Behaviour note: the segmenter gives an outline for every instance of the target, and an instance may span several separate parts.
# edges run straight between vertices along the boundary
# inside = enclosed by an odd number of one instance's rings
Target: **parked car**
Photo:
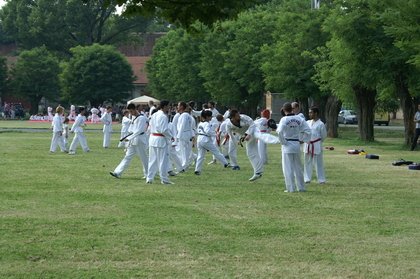
[[[352,110],[341,110],[338,115],[338,123],[347,124],[357,124],[357,122],[358,122],[356,113]]]
[[[380,125],[384,124],[384,125],[388,126],[390,121],[390,117],[389,113],[385,112],[375,112],[374,124]]]

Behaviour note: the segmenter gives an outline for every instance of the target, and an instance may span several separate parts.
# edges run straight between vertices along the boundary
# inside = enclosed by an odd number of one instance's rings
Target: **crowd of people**
[[[286,188],[285,192],[306,191],[305,184],[312,181],[312,170],[315,166],[318,181],[321,185],[326,182],[322,154],[322,143],[326,137],[325,125],[319,118],[319,109],[313,106],[309,112],[310,120],[306,121],[297,103],[284,103],[282,110],[283,116],[278,124],[270,116],[270,110],[263,109],[260,116],[255,120],[235,109],[228,109],[223,115],[219,113],[214,102],[209,102],[203,105],[201,110],[194,109],[195,103],[178,102],[173,112],[168,101],[163,100],[157,107],[152,103],[145,109],[130,103],[122,112],[120,139],[117,146],[125,149],[125,155],[121,161],[109,175],[120,179],[135,155],[139,158],[142,164],[143,178],[149,184],[154,183],[157,174],[162,184],[174,184],[169,178],[192,170],[195,175],[202,175],[206,153],[212,153],[212,159],[208,164],[220,164],[222,168],[229,168],[233,171],[241,171],[237,155],[238,147],[245,145],[246,154],[254,171],[248,181],[255,181],[263,177],[264,167],[268,162],[267,144],[282,144],[282,165]],[[87,120],[85,108],[79,108],[77,116],[72,108],[68,117],[64,117],[64,108],[58,106],[52,121],[53,135],[50,150],[51,154],[56,152],[57,147],[70,155],[74,155],[79,144],[84,152],[90,151],[84,132],[84,127]],[[99,121],[103,123],[103,148],[111,147],[112,119],[113,108],[109,106],[100,112]],[[67,142],[70,133],[75,134],[67,150]],[[70,129],[68,124],[73,113],[74,123]],[[304,161],[302,165],[302,150]]]

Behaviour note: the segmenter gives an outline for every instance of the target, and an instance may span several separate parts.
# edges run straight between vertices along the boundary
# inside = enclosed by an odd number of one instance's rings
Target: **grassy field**
[[[243,149],[239,149],[240,171],[236,172],[217,165],[205,165],[200,178],[189,171],[172,179],[176,185],[145,184],[138,159],[134,159],[129,169],[119,181],[108,174],[123,158],[123,150],[115,148],[105,150],[101,148],[102,132],[93,130],[86,134],[92,153],[82,153],[79,147],[75,156],[58,153],[52,155],[48,154],[51,132],[0,132],[0,278],[420,278],[420,171],[408,170],[407,166],[393,167],[391,161],[402,158],[420,162],[420,151],[410,152],[402,146],[402,131],[375,130],[377,141],[367,145],[355,139],[355,128],[340,128],[340,139],[328,139],[324,145],[336,147],[334,151],[324,151],[328,184],[321,186],[312,181],[306,193],[283,193],[284,182],[281,170],[281,151],[278,145],[269,146],[269,162],[262,178],[254,183],[248,182],[252,169]],[[357,148],[380,155],[380,160],[368,160],[358,155],[347,155],[346,150]],[[0,127],[29,127],[28,123],[13,125],[9,122],[0,122]],[[118,133],[113,135],[113,145],[117,146]]]

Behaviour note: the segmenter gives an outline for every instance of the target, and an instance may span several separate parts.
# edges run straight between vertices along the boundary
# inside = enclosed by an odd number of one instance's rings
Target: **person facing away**
[[[301,113],[301,111],[300,106],[298,102],[293,102],[291,103],[292,109],[292,113],[296,114],[295,115],[299,116],[305,120],[305,117],[303,113]]]
[[[297,191],[302,192],[306,191],[305,188],[300,152],[300,141],[307,142],[309,141],[311,134],[311,130],[305,120],[300,116],[295,115],[292,111],[292,104],[288,102],[283,105],[283,109],[285,116],[281,118],[276,133],[277,131],[282,147],[282,167],[285,180],[286,192],[293,192]]]
[[[197,142],[198,154],[194,173],[200,176],[202,167],[205,157],[207,151],[211,152],[215,157],[219,161],[220,161],[225,168],[229,166],[227,160],[216,146],[212,138],[216,136],[215,130],[210,122],[212,118],[212,112],[209,110],[203,110],[201,113],[201,121],[198,126],[197,131]]]
[[[169,149],[168,142],[172,141],[171,133],[169,129],[168,120],[169,101],[163,100],[160,103],[158,111],[151,115],[149,125],[150,123],[149,151],[148,171],[146,181],[148,183],[152,183],[155,176],[158,171],[162,184],[175,184],[168,179],[168,166],[167,162],[169,159]]]
[[[304,143],[304,149],[303,147],[304,157],[304,179],[305,183],[310,183],[312,176],[312,170],[314,166],[316,171],[318,182],[323,185],[326,181],[323,160],[323,152],[322,143],[327,136],[327,132],[324,123],[320,120],[319,116],[320,112],[318,107],[311,107],[309,110],[309,116],[310,120],[306,121],[311,130],[311,137],[309,142]]]
[[[87,142],[86,138],[84,134],[84,129],[83,129],[86,125],[85,123],[86,119],[85,114],[85,110],[84,106],[79,108],[79,113],[76,118],[74,123],[73,124],[71,129],[70,132],[75,134],[69,149],[69,155],[74,155],[79,142],[84,152],[89,152],[90,150],[87,144]]]
[[[412,142],[411,151],[414,151],[417,145],[417,142],[420,135],[420,104],[418,104],[418,108],[417,112],[416,112],[414,117],[414,121],[416,124],[415,134]]]
[[[103,140],[103,147],[105,148],[109,148],[110,144],[111,135],[112,131],[112,108],[111,106],[107,106],[107,107],[102,116],[101,115],[101,120],[103,123],[104,124],[103,129],[103,135],[104,133]]]
[[[148,118],[138,112],[134,104],[130,104],[127,106],[127,110],[131,116],[127,135],[121,138],[123,141],[128,143],[126,148],[126,152],[125,156],[118,166],[109,174],[116,178],[120,178],[122,174],[128,167],[134,155],[138,156],[142,164],[143,168],[143,178],[147,178],[148,165],[147,146],[147,142],[148,138],[146,134],[148,127]]]
[[[50,147],[50,153],[55,153],[58,144],[59,148],[60,146],[61,152],[68,152],[64,143],[63,130],[62,116],[64,112],[64,108],[60,106],[59,105],[56,109],[56,113],[52,119],[52,126],[53,134]]]

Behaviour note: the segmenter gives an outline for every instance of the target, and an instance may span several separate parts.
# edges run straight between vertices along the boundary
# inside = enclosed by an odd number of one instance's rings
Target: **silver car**
[[[341,110],[338,115],[338,123],[347,124],[357,124],[357,117],[356,113],[352,110]]]

